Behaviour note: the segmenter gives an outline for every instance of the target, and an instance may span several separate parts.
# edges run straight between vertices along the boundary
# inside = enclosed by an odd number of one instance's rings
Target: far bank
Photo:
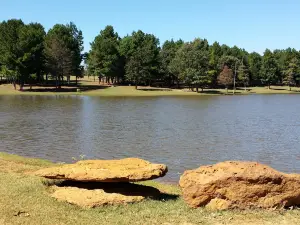
[[[32,89],[25,87],[23,91],[15,90],[12,84],[4,84],[0,86],[0,95],[75,95],[92,96],[115,97],[120,97],[125,96],[132,97],[139,96],[143,97],[150,96],[184,96],[223,95],[233,95],[233,90],[228,90],[228,92],[224,89],[204,89],[203,92],[199,92],[193,91],[189,89],[174,89],[162,88],[140,87],[136,90],[134,86],[102,86],[100,85],[91,87],[87,86],[69,87],[64,87],[57,91],[52,87],[32,87]],[[290,92],[288,87],[284,86],[273,86],[269,89],[266,87],[248,87],[246,91],[244,88],[237,88],[234,95],[264,94],[296,94],[300,93],[300,88],[294,87]]]

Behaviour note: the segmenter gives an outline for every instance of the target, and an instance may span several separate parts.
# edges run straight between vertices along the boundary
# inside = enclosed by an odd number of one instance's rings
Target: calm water
[[[189,169],[226,160],[253,160],[268,164],[277,169],[287,172],[300,172],[300,95],[250,95],[248,96],[175,97],[157,97],[113,98],[78,96],[0,96],[0,151],[62,162],[72,162],[72,157],[78,157],[82,154],[89,158],[109,159],[127,157],[138,157],[155,162],[167,164],[170,171],[164,179],[166,181],[176,182],[183,171]]]

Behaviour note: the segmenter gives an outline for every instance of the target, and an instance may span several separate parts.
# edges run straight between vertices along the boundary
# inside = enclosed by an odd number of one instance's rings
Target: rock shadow
[[[113,183],[95,182],[88,182],[68,181],[59,181],[51,185],[55,185],[59,187],[74,187],[82,189],[91,190],[103,189],[106,193],[116,193],[121,194],[125,196],[141,196],[155,200],[162,201],[175,200],[179,198],[179,195],[175,195],[161,192],[156,188],[139,184],[124,182]]]

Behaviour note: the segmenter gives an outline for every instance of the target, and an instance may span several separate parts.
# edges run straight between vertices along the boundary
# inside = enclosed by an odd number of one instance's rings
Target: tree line
[[[182,40],[167,40],[161,46],[158,38],[154,35],[145,33],[141,30],[135,31],[121,38],[112,26],[107,26],[94,38],[89,53],[83,53],[83,35],[73,22],[65,25],[56,24],[47,33],[41,24],[37,23],[24,24],[21,20],[12,20],[0,22],[0,58],[1,74],[14,84],[19,84],[21,88],[25,84],[35,84],[41,82],[49,76],[55,81],[58,88],[65,77],[68,83],[71,75],[78,77],[85,75],[97,77],[101,81],[111,83],[141,85],[155,85],[173,87],[187,86],[197,91],[200,89],[222,87],[229,88],[236,85],[242,86],[281,85],[287,85],[291,87],[300,85],[300,52],[292,48],[271,51],[267,48],[262,56],[256,52],[249,52],[236,46],[232,47],[215,42],[210,45],[206,39],[197,38],[192,41],[186,42]]]
[[[83,67],[81,63],[84,57],[83,50],[83,38],[82,31],[79,30],[73,22],[65,25],[59,24],[54,25],[46,34],[44,27],[38,23],[25,24],[22,20],[12,19],[0,23],[0,75],[4,76],[9,82],[13,83],[16,89],[16,83],[22,89],[25,84],[36,84],[48,79],[49,74],[55,82],[56,87],[60,87],[65,76],[68,80],[71,75],[82,76],[83,72]]]

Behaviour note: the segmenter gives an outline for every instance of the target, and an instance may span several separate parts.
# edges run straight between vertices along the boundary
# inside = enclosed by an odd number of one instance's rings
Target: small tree
[[[285,84],[289,86],[289,90],[291,91],[291,87],[295,85],[296,83],[296,81],[299,75],[300,70],[299,65],[299,60],[297,58],[293,58],[288,65],[287,69],[284,72],[285,76],[283,81],[284,83]]]
[[[225,86],[226,90],[226,93],[228,93],[228,87],[233,84],[233,73],[232,69],[229,69],[229,68],[226,64],[223,69],[218,78],[218,83]]]
[[[262,62],[261,73],[262,81],[268,85],[268,89],[270,89],[271,84],[274,83],[278,82],[278,73],[279,71],[278,64],[274,55],[271,51],[267,49],[264,54]]]
[[[47,41],[45,47],[46,63],[47,71],[51,73],[51,75],[55,78],[56,82],[56,88],[60,87],[60,79],[63,79],[63,76],[71,76],[72,74],[72,59],[73,55],[72,53],[66,46],[62,40],[56,37],[53,37]]]
[[[249,75],[249,71],[247,67],[243,64],[241,64],[238,69],[238,79],[244,84],[245,90],[246,92],[246,89],[249,84],[250,79]]]

